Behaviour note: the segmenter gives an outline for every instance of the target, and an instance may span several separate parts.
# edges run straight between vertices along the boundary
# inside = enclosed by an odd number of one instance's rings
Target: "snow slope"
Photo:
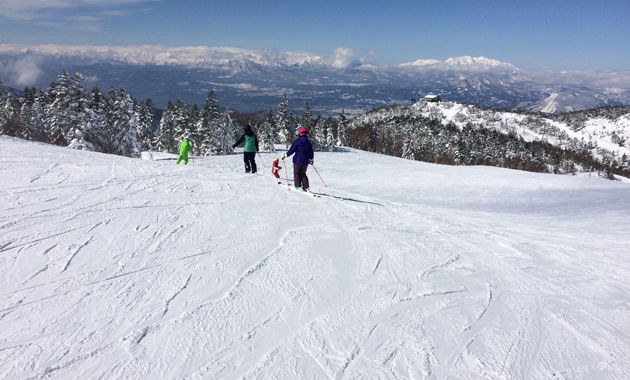
[[[329,195],[314,199],[279,186],[269,173],[272,154],[262,154],[260,175],[242,174],[241,155],[195,158],[187,166],[175,165],[172,157],[153,155],[150,161],[65,149],[1,136],[0,149],[0,378],[213,378],[341,379],[345,378],[520,379],[630,379],[630,260],[630,185],[594,177],[546,175],[487,167],[454,167],[429,164],[351,150],[316,154],[315,164],[330,187],[326,189],[310,167],[312,189]]]
[[[528,107],[528,110],[535,112],[539,112],[551,114],[553,113],[570,112],[595,108],[601,104],[601,99],[591,92],[585,91],[577,91],[572,89],[564,92],[553,92],[546,97]]]

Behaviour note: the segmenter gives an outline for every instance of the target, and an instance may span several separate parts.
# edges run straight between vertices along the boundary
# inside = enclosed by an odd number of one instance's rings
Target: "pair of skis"
[[[293,187],[292,188],[289,182],[288,173],[285,169],[286,182],[289,189],[291,192],[291,190],[310,195],[314,197],[320,197],[320,195],[309,191],[298,190]],[[311,161],[311,165],[318,175],[326,187],[327,187],[327,185],[324,181],[319,172],[312,163],[312,159]],[[284,157],[283,158],[283,165],[286,169],[286,163]],[[282,184],[282,182],[278,182],[278,184]]]
[[[289,191],[301,193],[307,195],[309,195],[313,197],[320,197],[320,194],[313,193],[310,191],[306,191],[299,189],[299,190],[289,184],[288,188],[289,190]],[[280,184],[278,185],[283,185],[284,183],[280,181],[276,183]]]
[[[310,191],[306,191],[299,189],[294,188],[296,187],[289,187],[290,191],[298,192],[303,194],[312,196],[317,198],[321,196],[320,195],[315,193],[313,193]]]

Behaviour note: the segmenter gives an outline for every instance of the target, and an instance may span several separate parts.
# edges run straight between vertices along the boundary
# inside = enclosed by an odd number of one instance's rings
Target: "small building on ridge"
[[[440,96],[438,95],[429,94],[425,96],[424,96],[423,100],[424,100],[428,102],[439,102],[440,100]]]

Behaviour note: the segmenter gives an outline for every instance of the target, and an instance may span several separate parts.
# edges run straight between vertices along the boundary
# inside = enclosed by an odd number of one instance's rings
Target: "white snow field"
[[[411,161],[353,150],[316,154],[315,165],[328,185],[326,189],[311,166],[308,172],[314,191],[329,194],[318,198],[290,191],[270,175],[271,160],[281,153],[258,155],[259,175],[244,174],[241,155],[195,158],[187,166],[175,165],[172,157],[148,154],[149,161],[67,149],[0,136],[0,378],[5,379],[487,379],[630,379],[630,184],[593,177],[540,174],[486,167],[453,167]]]

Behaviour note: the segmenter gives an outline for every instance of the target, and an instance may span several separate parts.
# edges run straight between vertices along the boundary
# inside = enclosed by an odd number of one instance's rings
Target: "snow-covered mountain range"
[[[328,66],[343,69],[351,67],[362,67],[368,69],[379,69],[376,66],[365,64],[365,59],[355,58],[356,52],[351,49],[336,49],[333,55],[325,57],[304,52],[284,52],[272,50],[250,50],[238,48],[197,46],[193,47],[168,47],[156,45],[124,46],[88,46],[50,45],[28,46],[5,44],[0,44],[0,53],[22,56],[32,55],[60,59],[71,57],[84,60],[107,61],[139,65],[176,65],[213,68],[219,66],[231,67],[234,63],[243,62],[250,62],[266,67],[276,67],[297,65]],[[432,59],[418,60],[414,62],[399,64],[400,67],[424,68],[429,67],[439,70],[446,70],[459,68],[469,71],[480,71],[494,69],[518,70],[514,65],[483,57],[475,57],[465,56],[447,59],[443,61]]]
[[[244,174],[241,155],[193,157],[188,166],[175,165],[173,156],[146,152],[144,160],[75,150],[0,136],[0,177],[9,179],[0,186],[0,379],[47,378],[320,379],[324,378],[513,379],[625,379],[630,377],[629,306],[630,184],[588,176],[562,176],[484,167],[442,166],[347,149],[315,154],[315,164],[328,186],[309,168],[313,190],[327,195],[317,198],[290,191],[270,174],[271,160],[282,152],[260,153],[258,175]]]
[[[408,103],[429,93],[437,94],[448,99],[506,109],[524,109],[548,112],[573,111],[601,106],[630,104],[630,73],[582,72],[527,72],[507,63],[483,57],[459,57],[442,60],[424,59],[393,66],[376,66],[352,49],[337,48],[329,57],[302,52],[258,51],[234,48],[141,46],[113,47],[41,45],[28,46],[0,44],[0,81],[18,89],[26,85],[45,88],[62,70],[82,73],[92,85],[104,88],[121,87],[141,98],[152,98],[158,106],[164,106],[167,101],[179,98],[190,103],[201,104],[206,94],[213,88],[221,101],[241,111],[261,111],[277,105],[279,96],[285,88],[294,100],[294,107],[301,110],[306,102],[310,102],[314,111],[324,113],[345,110],[350,113],[357,113],[376,107]]]

